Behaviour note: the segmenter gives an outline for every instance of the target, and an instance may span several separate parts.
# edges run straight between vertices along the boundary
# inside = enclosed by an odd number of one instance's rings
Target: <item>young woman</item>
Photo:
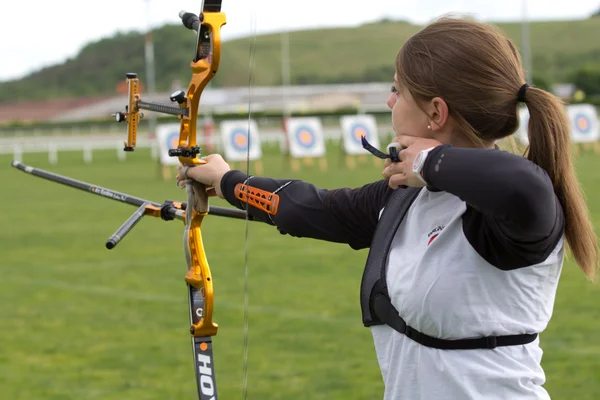
[[[385,399],[547,399],[538,334],[545,329],[551,317],[557,287],[567,244],[585,275],[593,280],[598,262],[596,238],[571,160],[569,123],[562,103],[550,93],[526,84],[518,51],[495,27],[470,20],[442,18],[411,37],[397,55],[393,89],[387,103],[392,112],[392,125],[402,149],[399,162],[387,162],[381,180],[359,188],[321,189],[303,181],[247,176],[240,171],[232,171],[219,154],[206,157],[207,164],[185,170],[186,177],[215,188],[218,195],[241,209],[245,207],[233,194],[235,185],[242,182],[280,195],[279,212],[272,217],[252,207],[248,213],[290,235],[346,243],[353,249],[370,248],[369,259],[382,259],[383,278],[377,284],[361,288],[369,303],[363,310],[363,323],[371,328],[385,387]],[[524,102],[530,111],[529,134],[530,145],[525,158],[497,149],[494,142],[513,134],[518,127],[517,103]],[[398,206],[401,193],[418,192],[400,224]]]

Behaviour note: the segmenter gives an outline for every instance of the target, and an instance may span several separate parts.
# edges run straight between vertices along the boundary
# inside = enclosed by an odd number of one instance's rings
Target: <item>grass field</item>
[[[196,393],[189,338],[181,223],[145,218],[115,250],[105,250],[104,243],[135,208],[26,175],[10,167],[10,157],[0,157],[0,210],[0,322],[0,398],[13,400],[128,399],[142,400],[195,399]],[[369,330],[361,325],[358,292],[366,251],[355,252],[346,246],[284,236],[265,224],[251,223],[249,234],[249,282],[250,304],[248,399],[381,399],[383,387]],[[562,276],[553,319],[541,337],[548,390],[554,399],[600,399],[600,288],[586,281],[582,273],[568,260]],[[245,222],[214,217],[204,220],[204,241],[215,283],[215,319],[221,327],[213,342],[218,388],[222,399],[241,398],[242,376]],[[58,166],[49,166],[45,155],[24,155],[27,164],[160,202],[166,199],[183,200],[184,192],[175,188],[174,181],[162,181],[148,152],[138,151],[121,164],[112,151],[94,153],[94,163],[84,166],[79,153],[60,153]],[[357,186],[380,178],[380,168],[370,163],[350,173],[343,167],[336,148],[331,147],[327,174],[313,168],[294,174],[285,168],[281,156],[268,150],[264,160],[266,174],[278,177],[300,177],[323,187]],[[577,166],[588,197],[596,227],[600,225],[600,157],[588,152],[577,157]],[[211,204],[226,205],[217,199]]]

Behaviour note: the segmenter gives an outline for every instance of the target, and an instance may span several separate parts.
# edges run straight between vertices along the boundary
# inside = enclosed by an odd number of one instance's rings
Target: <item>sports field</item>
[[[135,208],[24,174],[9,166],[11,158],[0,156],[0,305],[0,398],[10,400],[102,400],[196,399],[196,391],[189,337],[181,222],[143,219],[123,242],[110,252],[104,246],[105,241],[129,216]],[[282,236],[273,227],[251,222],[249,232],[249,322],[248,399],[381,399],[383,387],[369,330],[361,325],[358,292],[366,251],[354,252],[348,246]],[[567,262],[561,279],[553,320],[541,337],[548,389],[553,399],[600,399],[600,286],[589,283],[571,261]],[[215,285],[215,319],[221,328],[213,341],[218,392],[223,400],[241,398],[242,386],[245,222],[215,217],[204,219],[204,239]],[[83,165],[81,153],[60,153],[58,166],[48,166],[46,154],[25,155],[23,163],[155,201],[184,200],[184,191],[176,189],[174,181],[163,181],[149,152],[138,150],[119,163],[114,151],[94,152],[93,164]],[[268,176],[303,178],[322,187],[358,186],[380,178],[381,167],[370,161],[352,172],[346,169],[336,144],[329,147],[329,170],[323,174],[316,165],[293,174],[275,149],[265,149],[264,168]],[[584,185],[596,227],[600,226],[600,156],[590,151],[577,157],[578,172]],[[226,205],[222,200],[213,200],[213,205]]]

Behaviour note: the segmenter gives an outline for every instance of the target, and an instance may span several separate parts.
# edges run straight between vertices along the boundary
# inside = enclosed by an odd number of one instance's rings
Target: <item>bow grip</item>
[[[183,178],[188,180],[186,181],[192,186],[193,196],[193,202],[192,207],[195,212],[205,215],[209,212],[209,192],[211,188],[209,188],[205,185],[186,176]],[[196,165],[202,165],[207,163],[207,161],[203,159],[194,158],[189,160],[184,158],[183,161],[187,161],[182,165],[187,165],[188,167],[192,167]],[[180,156],[180,162],[182,159]],[[187,168],[185,172],[187,174]]]

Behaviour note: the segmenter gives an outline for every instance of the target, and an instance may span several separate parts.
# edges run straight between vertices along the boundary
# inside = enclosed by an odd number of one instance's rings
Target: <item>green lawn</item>
[[[181,223],[146,218],[112,251],[105,250],[104,242],[133,211],[132,207],[29,176],[10,167],[11,158],[3,155],[0,159],[0,210],[0,321],[0,398],[13,400],[120,399],[195,399],[196,393],[189,338]],[[354,252],[348,246],[288,237],[263,224],[251,223],[249,233],[249,283],[250,303],[248,399],[381,399],[383,387],[369,330],[361,326],[358,293],[366,251]],[[600,399],[600,293],[569,260],[564,270],[550,327],[541,336],[548,389],[554,399]],[[221,329],[213,340],[218,388],[222,399],[241,398],[242,381],[245,222],[214,217],[204,220],[204,241],[215,283],[215,318]],[[163,181],[148,152],[138,151],[119,163],[113,151],[95,152],[93,164],[83,165],[80,153],[60,153],[58,166],[49,166],[45,155],[25,155],[24,163],[162,203],[164,199],[184,200],[184,192],[175,188],[174,180]],[[324,187],[357,186],[380,178],[380,169],[371,162],[353,171],[346,170],[335,144],[329,147],[329,170],[324,174],[314,166],[294,175],[277,152],[267,148],[263,166],[268,176],[299,177]],[[596,226],[600,226],[600,158],[591,152],[579,156],[577,163]],[[223,201],[214,200],[212,204],[225,205]]]

